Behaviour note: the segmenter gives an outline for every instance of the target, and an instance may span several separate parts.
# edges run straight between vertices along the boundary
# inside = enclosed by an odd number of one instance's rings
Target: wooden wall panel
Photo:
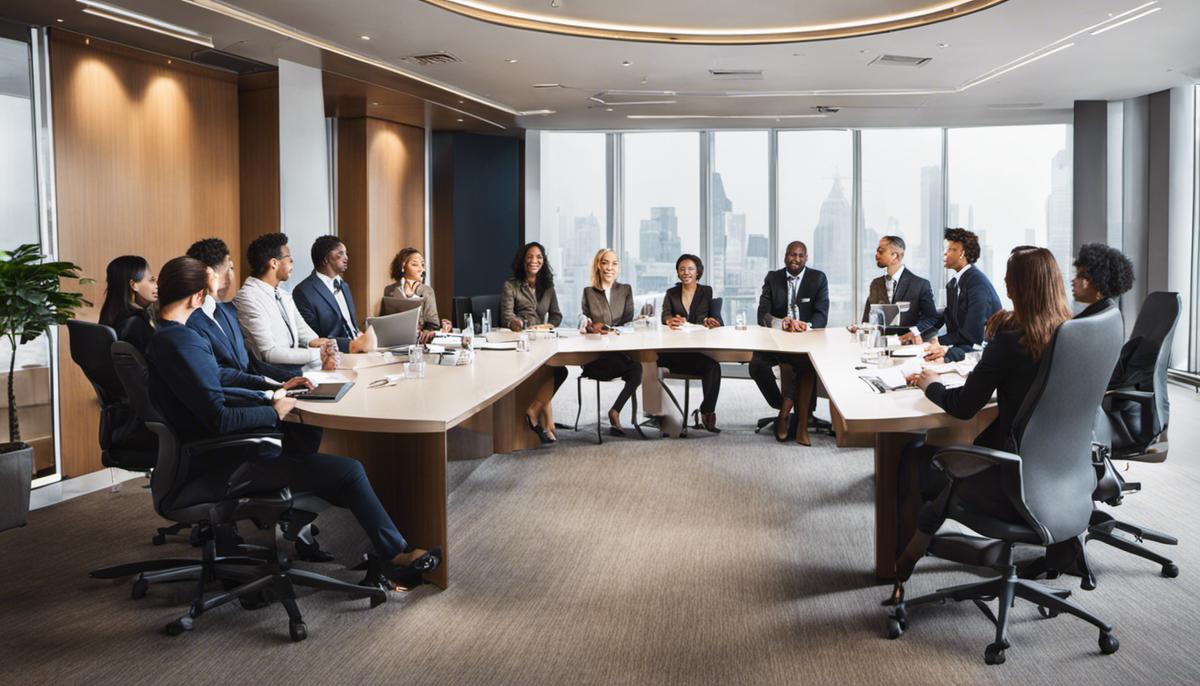
[[[61,257],[82,265],[84,275],[98,279],[98,284],[84,288],[86,297],[98,305],[103,299],[105,265],[120,254],[144,254],[156,271],[167,260],[183,253],[192,241],[209,236],[222,237],[239,254],[238,91],[234,76],[114,45],[56,32],[51,39],[51,77],[53,104],[59,245]],[[97,440],[98,414],[93,391],[69,356],[66,327],[62,327],[60,395],[64,476],[76,476],[101,468]],[[95,307],[79,314],[82,319],[97,320]]]
[[[280,231],[279,105],[278,72],[270,72],[241,77],[239,81],[238,107],[240,211],[240,240],[243,247],[248,246],[253,239],[261,235]],[[244,251],[235,260],[240,269],[237,280],[239,284],[250,273]]]
[[[378,313],[384,287],[391,282],[390,262],[400,249],[410,246],[426,251],[424,243],[424,137],[422,129],[371,118],[338,120],[338,232],[346,244],[351,260],[347,280],[355,296],[360,320]],[[439,296],[439,313],[443,313]]]

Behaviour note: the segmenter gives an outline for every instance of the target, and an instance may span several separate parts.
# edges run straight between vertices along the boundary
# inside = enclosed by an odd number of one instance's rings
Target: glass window
[[[606,135],[601,133],[542,132],[540,144],[540,234],[533,238],[544,245],[555,273],[556,289],[565,322],[575,323],[579,313],[582,288],[587,284],[589,266],[595,251],[606,243],[607,224]]]
[[[944,300],[942,272],[942,236],[946,223],[943,218],[942,168],[942,129],[871,129],[861,133],[863,223],[860,238],[860,295],[855,317],[860,318],[870,282],[884,272],[876,265],[874,255],[880,238],[885,235],[899,235],[906,243],[905,268],[929,280],[940,303]]]
[[[0,36],[0,161],[0,250],[10,250],[22,244],[41,243],[37,189],[37,172],[32,88],[31,51],[29,43]],[[50,336],[42,336],[17,348],[15,356],[16,400],[22,440],[34,448],[34,480],[55,474],[53,410]],[[0,389],[6,388],[9,365],[14,361],[9,341],[0,339]],[[0,421],[0,443],[9,442],[8,423]],[[7,401],[0,399],[0,416],[7,416]],[[0,23],[0,31],[9,26]]]
[[[709,218],[710,250],[703,281],[714,287],[714,297],[723,298],[722,314],[724,322],[733,323],[736,311],[745,312],[747,321],[753,321],[763,277],[768,268],[766,249],[769,242],[769,176],[768,131],[725,131],[712,134],[712,171],[709,189]],[[749,249],[753,245],[757,254],[752,256]]]
[[[853,153],[852,132],[844,130],[819,130],[815,131],[781,131],[778,137],[778,229],[777,254],[762,257],[766,245],[757,245],[749,249],[760,276],[758,282],[760,288],[764,272],[782,267],[782,255],[787,244],[795,240],[803,241],[809,250],[809,265],[826,273],[829,283],[830,305],[829,326],[843,326],[853,322],[855,309],[852,294],[853,265],[851,233],[853,229]]]
[[[641,298],[652,296],[657,308],[666,290],[677,282],[673,263],[682,252],[700,254],[700,232],[699,227],[700,193],[699,132],[654,132],[650,133],[630,133],[624,135],[624,227],[620,280],[632,284],[635,295]]]
[[[1007,258],[1012,248],[1026,244],[1047,247],[1053,252],[1068,283],[1072,270],[1072,165],[1071,128],[1067,124],[953,129],[948,132],[948,185],[950,220],[947,224],[972,230],[979,236],[981,255],[977,264],[988,275],[1006,307],[1011,306],[1003,282]]]

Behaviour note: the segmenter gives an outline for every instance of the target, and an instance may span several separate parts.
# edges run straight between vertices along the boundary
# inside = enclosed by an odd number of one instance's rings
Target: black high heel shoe
[[[533,420],[530,419],[528,415],[524,415],[528,428],[538,436],[541,443],[548,444],[556,442],[554,438],[552,438],[546,428],[540,424],[534,424]]]
[[[357,585],[407,592],[425,583],[423,575],[437,569],[441,560],[441,547],[434,547],[406,566],[399,567],[370,554],[365,554],[362,562],[352,569],[357,570],[366,570],[366,575]]]

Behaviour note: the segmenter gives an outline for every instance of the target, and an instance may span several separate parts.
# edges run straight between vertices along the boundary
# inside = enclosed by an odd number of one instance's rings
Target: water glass
[[[491,330],[491,325],[490,310],[485,310],[482,315],[481,322],[481,334],[486,336]]]
[[[531,352],[531,345],[529,333],[523,330],[518,335],[516,348],[518,352]]]
[[[410,346],[408,355],[409,361],[405,369],[405,377],[411,379],[420,379],[425,377],[425,362],[423,356],[423,347],[418,345]]]
[[[735,320],[736,330],[746,330],[746,316],[744,310],[739,310],[735,316]]]

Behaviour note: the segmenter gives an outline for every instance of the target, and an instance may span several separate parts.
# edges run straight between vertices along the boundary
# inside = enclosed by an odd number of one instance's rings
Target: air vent
[[[532,87],[538,89],[553,89],[566,88],[560,84],[556,83],[540,83],[538,84],[532,84]]]
[[[193,51],[190,58],[194,62],[236,73],[240,75],[244,75],[274,70],[276,68],[265,63],[235,55],[230,53],[208,48]]]
[[[885,54],[878,57],[867,64],[872,65],[910,67],[922,67],[931,61],[932,57],[917,57]]]
[[[710,69],[709,72],[714,79],[723,80],[761,80],[763,77],[763,70],[759,69]]]
[[[420,66],[433,66],[459,63],[462,61],[452,54],[445,52],[434,52],[411,55],[403,58],[403,61]]]
[[[810,108],[820,113],[827,114],[834,114],[840,111],[840,107],[834,106],[821,105]]]

